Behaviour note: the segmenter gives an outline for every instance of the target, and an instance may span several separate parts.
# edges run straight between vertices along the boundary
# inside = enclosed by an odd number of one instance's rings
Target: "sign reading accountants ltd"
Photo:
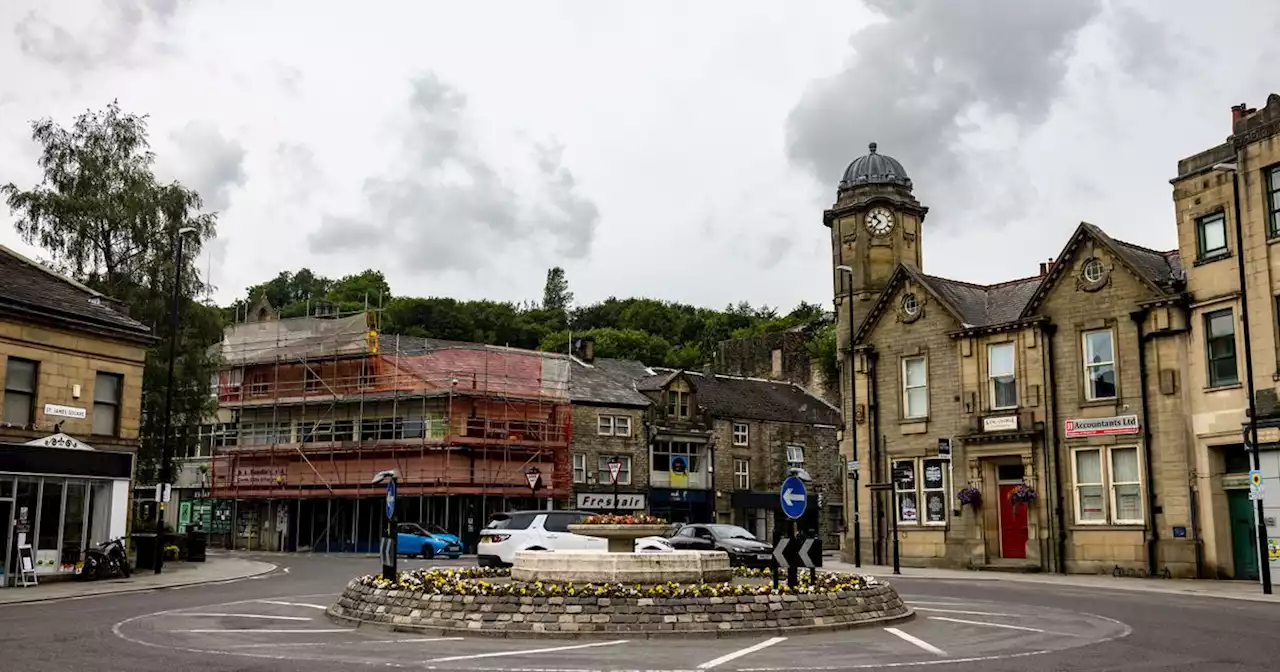
[[[1097,418],[1069,418],[1065,420],[1065,433],[1068,438],[1075,438],[1095,436],[1135,434],[1141,431],[1137,415],[1118,416]]]

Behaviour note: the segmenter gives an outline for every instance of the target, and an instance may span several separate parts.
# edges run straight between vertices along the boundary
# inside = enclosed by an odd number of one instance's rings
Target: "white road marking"
[[[255,614],[235,613],[204,613],[180,612],[182,616],[201,617],[228,617],[254,619],[276,620],[299,621],[310,621],[314,619],[309,617],[283,616]]]
[[[173,631],[171,632],[194,633],[201,633],[205,634],[214,633],[253,633],[276,634],[343,633],[354,631],[350,628],[332,629],[261,629],[243,628],[237,629],[233,628],[231,629],[194,629]]]
[[[786,637],[775,637],[745,648],[738,650],[704,663],[698,665],[698,669],[710,669],[743,656],[756,652],[768,647],[786,640]]]
[[[630,640],[616,640],[612,641],[537,649],[529,649],[513,651],[505,651],[437,658],[427,661],[433,663],[466,660],[523,655],[530,655],[608,646],[626,643]]]
[[[436,638],[393,639],[381,640],[369,640],[338,642],[308,642],[286,643],[263,643],[232,645],[227,645],[228,649],[245,649],[278,647],[349,646],[376,644],[422,643],[445,641],[458,641],[465,638],[459,637],[442,637]]]
[[[896,628],[889,627],[883,629],[887,632],[924,650],[941,656],[945,656],[946,652],[939,648],[903,631]]]
[[[291,602],[272,600],[258,600],[262,603],[283,606],[303,607],[321,610],[327,610],[326,606],[307,603]],[[969,612],[955,612],[958,613],[971,613]],[[982,613],[980,612],[971,612],[974,613]]]
[[[1011,625],[943,617],[932,617],[931,615],[930,619],[964,624],[977,625],[1006,629],[1049,634],[1074,637],[1079,636],[1071,633],[1052,632],[1041,629],[1023,626]]]
[[[1006,617],[1019,617],[1023,615],[1019,614],[963,610],[944,609],[923,607],[916,607],[916,611],[939,613],[943,613],[967,615],[980,615]]]

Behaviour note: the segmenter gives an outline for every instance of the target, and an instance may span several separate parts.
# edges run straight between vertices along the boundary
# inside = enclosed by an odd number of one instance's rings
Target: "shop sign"
[[[1065,433],[1068,438],[1075,438],[1097,436],[1134,434],[1139,433],[1140,428],[1137,415],[1126,415],[1100,418],[1069,418],[1065,420]]]
[[[55,404],[45,404],[44,409],[44,415],[70,418],[77,419],[87,419],[87,410],[84,408],[66,406]]]
[[[577,498],[577,508],[588,510],[611,510],[615,509],[630,510],[642,510],[646,508],[646,495],[636,493],[619,493],[618,498],[618,505],[614,505],[614,494],[578,493]]]
[[[1014,431],[1018,429],[1018,415],[1005,415],[1007,416],[983,417],[983,432]]]
[[[235,468],[234,484],[238,486],[268,486],[283,483],[286,471],[284,466],[257,466],[255,467],[239,467]]]

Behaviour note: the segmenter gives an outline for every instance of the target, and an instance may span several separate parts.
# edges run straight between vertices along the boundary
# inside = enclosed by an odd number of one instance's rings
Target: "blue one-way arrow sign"
[[[807,506],[807,490],[802,480],[793,476],[787,478],[782,485],[780,494],[783,513],[790,519],[799,519],[804,513]]]

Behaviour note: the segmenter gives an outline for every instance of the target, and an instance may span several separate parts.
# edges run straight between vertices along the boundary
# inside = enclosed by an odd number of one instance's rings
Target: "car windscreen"
[[[755,536],[745,529],[738,526],[730,525],[712,525],[708,526],[716,537],[722,539],[737,539],[756,540]]]
[[[490,522],[486,525],[484,529],[501,529],[520,530],[528,528],[537,514],[535,513],[516,513],[512,514],[496,514]]]
[[[416,524],[411,523],[401,524],[399,530],[400,533],[410,534],[420,536],[429,536],[423,528]]]

